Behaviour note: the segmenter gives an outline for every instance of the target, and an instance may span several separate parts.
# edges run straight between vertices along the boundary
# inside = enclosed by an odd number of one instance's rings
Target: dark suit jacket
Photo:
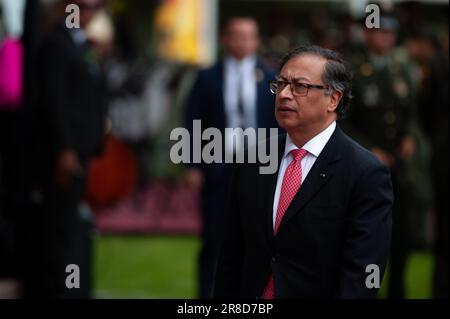
[[[277,235],[273,236],[272,208],[277,175],[259,175],[258,164],[242,164],[236,168],[232,179],[224,240],[218,264],[214,294],[216,298],[231,297],[260,298],[271,273],[274,275],[276,298],[373,298],[378,289],[368,289],[364,283],[369,273],[365,273],[367,264],[379,265],[381,280],[387,260],[391,236],[391,210],[393,202],[393,193],[389,172],[374,156],[351,139],[338,128],[338,126],[311,169],[281,222]],[[279,148],[279,164],[283,155],[286,136],[281,134],[278,138]]]
[[[215,65],[207,69],[199,71],[198,75],[193,87],[187,103],[185,115],[185,126],[191,133],[193,120],[200,119],[203,129],[210,127],[218,128],[223,133],[226,126],[226,120],[223,91],[224,83],[224,60],[219,60]],[[257,79],[256,118],[258,128],[278,128],[274,113],[275,96],[269,90],[268,80],[275,79],[275,72],[260,62],[259,60],[256,65]],[[205,187],[214,184],[221,183],[223,178],[226,178],[227,172],[227,165],[214,163],[206,165],[191,165],[196,166],[203,170],[206,178]]]
[[[59,26],[44,41],[40,51],[39,58],[40,63],[38,72],[39,86],[38,108],[35,113],[37,125],[37,129],[40,133],[39,146],[48,154],[52,156],[61,150],[69,148],[75,150],[83,163],[100,151],[105,131],[106,101],[106,91],[103,77],[99,67],[87,45],[83,46],[76,45],[67,28]]]

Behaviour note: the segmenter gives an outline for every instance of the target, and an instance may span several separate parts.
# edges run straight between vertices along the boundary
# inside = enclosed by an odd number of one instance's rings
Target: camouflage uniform
[[[407,64],[407,57],[395,51],[387,55],[376,57],[363,50],[354,54],[352,58],[353,78],[353,99],[349,114],[343,125],[350,135],[368,149],[378,148],[390,154],[395,161],[391,171],[394,189],[395,201],[393,211],[393,232],[390,262],[389,297],[398,298],[404,298],[404,271],[411,245],[413,233],[412,229],[414,200],[414,194],[423,193],[414,188],[420,183],[414,181],[417,177],[415,170],[417,159],[421,158],[416,151],[413,159],[403,160],[397,155],[402,141],[407,136],[413,137],[416,143],[422,140],[422,134],[416,120],[415,99],[415,88]]]

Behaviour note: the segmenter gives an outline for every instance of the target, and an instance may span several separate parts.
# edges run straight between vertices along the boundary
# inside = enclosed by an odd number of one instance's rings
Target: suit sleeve
[[[240,218],[237,191],[237,170],[235,169],[230,186],[228,200],[226,206],[225,227],[224,236],[221,247],[218,260],[215,277],[214,292],[213,291],[214,298],[238,298],[240,290],[240,281],[244,252],[244,243]]]
[[[390,175],[387,169],[379,163],[366,169],[355,186],[353,191],[346,233],[341,258],[339,273],[339,285],[336,298],[375,298],[379,289],[366,287],[366,279],[373,284],[372,277],[367,277],[375,272],[371,269],[367,269],[367,265],[375,265],[379,267],[379,283],[381,284],[389,253],[391,238],[393,193]]]
[[[68,81],[69,77],[68,64],[62,39],[54,37],[45,47],[42,66],[42,80],[44,100],[52,131],[57,141],[57,149],[60,150],[73,148],[73,138],[69,124],[68,113],[66,109],[67,104],[66,100],[68,87],[70,84]]]

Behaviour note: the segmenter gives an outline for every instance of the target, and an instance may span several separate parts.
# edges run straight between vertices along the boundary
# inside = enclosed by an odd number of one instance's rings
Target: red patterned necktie
[[[293,158],[292,162],[289,165],[286,170],[283,178],[279,201],[276,215],[274,231],[274,235],[276,235],[280,224],[283,217],[286,211],[289,206],[295,195],[298,191],[301,185],[302,181],[302,173],[301,160],[306,156],[308,152],[303,149],[296,149],[291,151]],[[275,299],[274,284],[273,275],[271,275],[268,281],[263,294],[263,299]]]

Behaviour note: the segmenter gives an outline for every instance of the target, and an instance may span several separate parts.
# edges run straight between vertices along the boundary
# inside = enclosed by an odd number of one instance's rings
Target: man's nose
[[[291,86],[292,85],[288,84],[278,93],[279,98],[283,98],[282,99],[286,98],[291,99],[293,98]]]

